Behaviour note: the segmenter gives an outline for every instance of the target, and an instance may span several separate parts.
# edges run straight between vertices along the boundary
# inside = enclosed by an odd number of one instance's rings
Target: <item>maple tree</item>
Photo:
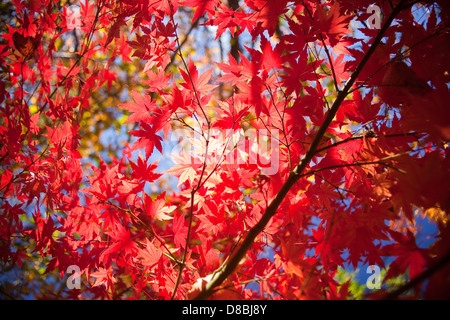
[[[449,298],[450,184],[448,142],[450,138],[449,96],[450,10],[447,0],[404,0],[374,1],[352,0],[313,1],[129,0],[35,1],[13,0],[4,5],[14,18],[11,23],[2,24],[0,102],[0,255],[3,275],[14,267],[29,272],[35,264],[44,276],[54,275],[53,283],[39,283],[33,298],[110,299],[344,299],[352,298],[352,280],[339,281],[339,270],[374,264],[385,270],[384,283],[405,275],[407,280],[397,289],[387,285],[364,296],[373,298],[443,298]],[[211,42],[219,44],[225,35],[230,36],[233,50],[216,61],[201,62],[184,46],[192,30],[203,28],[215,33]],[[128,142],[103,155],[87,150],[101,130],[91,124],[107,117],[115,117],[114,128],[125,130]],[[174,137],[180,148],[171,155],[175,165],[163,170],[157,156],[165,154],[165,144]],[[55,287],[55,282],[64,283],[72,266],[79,268],[82,282],[78,288]],[[420,244],[421,224],[425,219],[436,227],[431,245]],[[366,24],[372,3],[381,8],[380,29]],[[141,87],[121,85],[120,68],[133,72]],[[172,176],[177,184],[166,190],[157,187],[157,182]],[[70,40],[76,44],[68,57],[62,57],[60,48]],[[18,297],[1,289],[4,297]],[[72,11],[74,3],[80,8],[77,14]],[[113,93],[116,98],[99,102]],[[242,45],[245,36],[252,45]],[[112,111],[103,106],[112,103]]]

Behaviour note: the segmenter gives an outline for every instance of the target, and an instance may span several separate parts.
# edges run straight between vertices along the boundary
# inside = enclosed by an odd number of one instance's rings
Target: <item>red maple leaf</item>
[[[217,101],[220,107],[220,112],[224,114],[214,123],[214,127],[225,129],[231,129],[236,130],[240,128],[240,124],[242,119],[249,114],[249,107],[245,104],[241,102],[241,99],[233,99],[234,101],[229,100],[225,102]]]
[[[287,12],[286,3],[289,1],[285,0],[245,0],[245,1],[249,8],[255,11],[255,20],[260,23],[262,28],[268,30],[270,35],[274,33],[276,26],[279,22],[278,20],[279,16],[286,12]]]
[[[173,154],[172,156],[179,164],[174,165],[173,167],[163,172],[175,175],[180,174],[177,186],[181,185],[187,181],[192,185],[197,177],[197,171],[202,165],[199,159],[184,153],[180,156]]]
[[[231,85],[236,85],[237,81],[240,79],[241,73],[243,68],[241,64],[238,64],[235,58],[229,52],[229,62],[227,63],[220,63],[216,62],[217,65],[225,74],[220,77],[217,81],[225,82],[229,82],[229,81],[233,84]],[[240,52],[238,53],[242,55]]]
[[[347,63],[342,61],[343,60],[345,56],[344,54],[340,54],[335,60],[331,54],[330,57],[331,61],[327,61],[326,64],[330,69],[331,70],[333,66],[334,74],[336,77],[336,81],[339,86],[342,84],[342,80],[348,80],[348,79],[350,75],[347,71],[346,65]]]
[[[207,13],[209,18],[210,18],[214,15],[215,7],[218,6],[219,1],[217,0],[186,0],[180,4],[184,5],[184,6],[196,8],[192,21],[193,22],[199,18],[199,17],[203,16],[205,12]]]
[[[182,76],[185,81],[186,82],[181,85],[188,90],[192,92],[196,91],[197,93],[204,94],[208,93],[213,89],[217,87],[217,85],[212,85],[208,84],[212,74],[213,69],[211,68],[199,76],[197,68],[191,59],[189,58],[188,70],[187,72],[181,69],[180,68],[180,72]]]
[[[148,91],[153,92],[160,92],[160,93],[166,88],[169,86],[170,79],[170,75],[166,76],[164,70],[162,70],[158,69],[156,73],[151,70],[149,70],[146,72],[149,79],[142,82],[144,82],[150,87],[146,90]]]
[[[130,101],[124,104],[118,106],[132,113],[124,123],[142,122],[149,121],[153,114],[152,111],[155,106],[155,102],[150,100],[148,95],[143,96],[139,93],[135,91],[131,91],[131,95],[134,101],[135,102]]]
[[[314,74],[312,66],[308,62],[308,58],[303,52],[299,58],[290,56],[290,57],[285,58],[289,64],[291,66],[285,69],[287,74],[280,76],[283,80],[283,84],[286,88],[286,94],[289,94],[293,92],[299,93],[302,87],[302,82],[307,81],[315,81],[317,76]],[[319,61],[315,63],[318,66],[321,62]]]
[[[130,161],[130,165],[133,171],[132,172],[132,176],[134,179],[138,179],[140,181],[145,181],[152,182],[160,177],[163,174],[154,173],[157,168],[159,160],[149,165],[147,165],[147,163],[140,152],[139,153],[139,157],[138,155],[137,163]]]
[[[390,264],[385,280],[399,275],[403,273],[407,270],[409,271],[410,279],[413,279],[423,271],[426,266],[429,259],[428,254],[429,250],[421,248],[417,246],[415,237],[412,232],[408,230],[406,235],[389,229],[389,232],[395,242],[395,243],[384,246],[381,253],[383,255],[396,256],[395,260]]]
[[[141,263],[145,266],[149,267],[150,270],[154,268],[158,263],[160,260],[162,256],[162,251],[156,248],[154,244],[152,243],[147,239],[146,238],[146,242],[145,249],[139,249],[139,253],[142,259],[141,258]]]
[[[173,212],[177,207],[172,205],[168,206],[165,205],[165,193],[163,193],[156,198],[158,199],[153,200],[146,193],[144,197],[145,199],[145,210],[148,217],[158,220],[170,220],[174,218],[166,214]]]
[[[213,270],[214,267],[218,267],[219,265],[220,259],[219,257],[220,251],[214,248],[212,248],[212,240],[200,235],[200,237],[201,245],[196,247],[195,251],[200,254],[200,258],[199,263],[201,265],[206,265],[207,269]]]
[[[90,276],[95,277],[96,279],[94,285],[93,283],[93,287],[99,286],[103,284],[106,284],[108,288],[112,286],[112,284],[117,282],[113,275],[113,271],[112,268],[104,268],[100,267],[97,271],[90,274]]]
[[[262,65],[263,69],[269,71],[275,69],[281,69],[282,65],[282,62],[281,55],[277,47],[273,48],[272,47],[271,43],[264,37],[261,38],[262,58]]]
[[[113,243],[105,249],[98,260],[104,265],[109,266],[113,258],[117,258],[119,256],[125,259],[126,261],[131,262],[131,258],[138,252],[138,247],[131,237],[130,230],[120,224],[116,223],[110,231],[105,232],[105,234],[109,235]]]
[[[145,150],[147,160],[153,152],[155,146],[162,154],[162,147],[161,140],[162,142],[162,137],[156,134],[155,129],[147,123],[140,123],[142,129],[131,131],[130,130],[130,134],[140,138],[133,144],[131,151],[136,150],[144,148]]]
[[[327,12],[322,5],[318,5],[314,15],[315,20],[316,18],[317,26],[321,32],[327,35],[327,39],[332,47],[336,46],[339,42],[342,37],[347,34],[351,32],[348,28],[348,25],[352,17],[353,16],[348,15],[344,15],[340,13],[340,6],[338,2],[334,2],[331,6]]]
[[[186,240],[188,232],[188,228],[189,227],[185,226],[184,216],[182,215],[175,214],[173,219],[172,230],[173,231],[174,241],[175,247],[185,247],[186,245]]]

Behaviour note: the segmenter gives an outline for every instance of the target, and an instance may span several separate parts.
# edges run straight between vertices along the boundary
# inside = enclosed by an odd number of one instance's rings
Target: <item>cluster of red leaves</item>
[[[450,43],[448,30],[449,16],[436,8],[448,6],[445,1],[423,1],[430,13],[426,26],[416,21],[409,1],[380,1],[386,20],[393,13],[397,23],[384,29],[380,45],[375,40],[380,30],[358,27],[366,38],[356,38],[350,27],[366,20],[367,1],[336,0],[319,4],[315,1],[246,1],[235,11],[218,0],[81,1],[81,29],[85,39],[76,59],[64,64],[53,56],[56,40],[68,32],[66,11],[57,11],[55,0],[14,1],[19,27],[9,27],[0,48],[0,63],[9,76],[0,83],[0,164],[1,176],[0,257],[3,263],[24,264],[31,252],[14,245],[18,238],[33,244],[33,251],[49,259],[46,271],[60,270],[62,278],[69,265],[77,265],[86,279],[95,278],[95,282],[84,282],[80,290],[68,290],[69,297],[82,297],[87,291],[95,298],[137,298],[164,299],[193,297],[193,285],[214,277],[213,271],[222,272],[251,229],[260,224],[268,209],[306,154],[312,155],[300,175],[259,233],[215,297],[232,298],[336,299],[349,297],[348,284],[339,287],[335,277],[338,267],[368,263],[384,267],[384,256],[394,257],[385,280],[408,272],[412,279],[447,254],[449,234],[449,155],[450,126],[448,112],[449,48],[438,44]],[[147,93],[130,92],[130,101],[118,107],[129,112],[128,122],[140,125],[129,133],[138,138],[120,159],[93,165],[90,173],[82,171],[78,127],[92,93],[115,79],[107,67],[92,66],[91,57],[99,51],[109,58],[108,66],[118,57],[128,60],[131,50],[145,63]],[[194,8],[193,20],[206,15],[205,25],[218,26],[216,38],[228,30],[234,37],[246,31],[261,44],[258,49],[247,48],[238,61],[233,58],[215,65],[223,74],[217,81],[233,85],[233,94],[222,101],[214,94],[217,86],[211,83],[212,69],[200,74],[193,60],[185,60],[179,46],[175,14],[180,6]],[[155,148],[162,152],[162,140],[169,135],[175,122],[200,133],[194,156],[183,154],[178,157],[180,163],[166,172],[178,176],[181,191],[153,196],[143,188],[161,176],[156,171],[158,163],[147,163]],[[277,130],[276,174],[263,175],[264,164],[253,159],[266,156],[258,148],[258,137],[252,137],[239,144],[230,135],[249,128]],[[416,241],[415,228],[400,229],[399,222],[414,223],[415,211],[442,211],[434,246],[422,249]],[[165,71],[172,53],[179,53],[182,63],[178,79]],[[428,295],[449,284],[431,279]],[[135,33],[128,42],[121,27],[131,22]],[[241,161],[221,161],[230,149]],[[333,104],[339,108],[329,124],[326,120]],[[23,225],[22,216],[32,214],[32,227]],[[282,18],[288,30],[281,34],[276,27]],[[260,285],[256,291],[245,285],[253,280]],[[184,119],[197,120],[198,128],[192,128]],[[134,150],[145,151],[136,160],[131,159]],[[30,97],[39,110],[30,114]],[[310,148],[321,131],[321,138],[314,150]],[[97,33],[103,29],[109,31],[103,38]],[[344,100],[336,102],[344,91]]]

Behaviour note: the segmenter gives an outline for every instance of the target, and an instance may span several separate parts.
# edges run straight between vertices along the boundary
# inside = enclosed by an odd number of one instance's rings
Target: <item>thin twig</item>
[[[193,89],[194,95],[197,103],[207,123],[207,132],[205,152],[204,156],[204,160],[197,186],[192,189],[191,194],[191,199],[190,203],[189,216],[188,229],[186,239],[185,249],[183,253],[181,264],[179,264],[179,270],[177,278],[172,295],[171,299],[174,299],[181,281],[182,274],[184,269],[191,235],[195,197],[196,192],[199,190],[202,184],[202,180],[206,170],[208,153],[211,131],[211,124],[209,119],[206,114],[205,110],[203,108],[196,88],[190,73],[189,68],[183,56],[181,49],[181,45],[177,31],[176,27],[175,29],[175,35],[177,44],[177,48],[178,54],[185,68]],[[174,26],[175,26],[174,15],[172,4],[169,1],[169,5],[171,12],[171,20]]]

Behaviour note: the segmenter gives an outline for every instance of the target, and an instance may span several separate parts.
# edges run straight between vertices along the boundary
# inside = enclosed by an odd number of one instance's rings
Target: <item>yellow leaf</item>
[[[430,207],[432,208],[428,208],[425,212],[425,215],[434,221],[443,223],[445,225],[448,221],[448,217],[445,211],[444,211],[438,207]]]

